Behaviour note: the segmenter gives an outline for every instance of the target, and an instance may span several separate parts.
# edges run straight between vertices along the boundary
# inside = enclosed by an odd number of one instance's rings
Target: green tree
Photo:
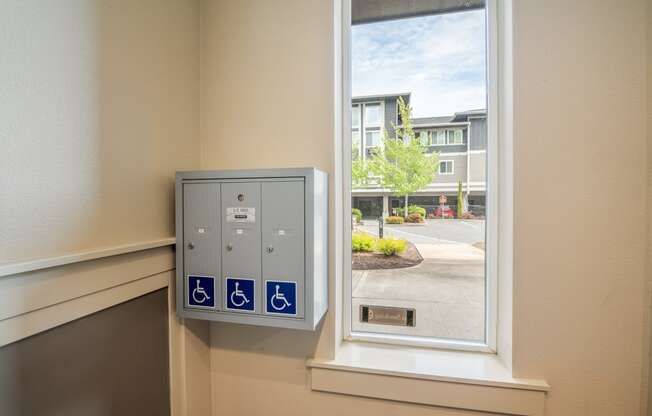
[[[367,165],[361,156],[360,156],[358,143],[353,143],[352,146],[352,187],[355,188],[360,188],[366,185],[369,174],[369,170]]]
[[[461,179],[458,183],[457,205],[457,217],[458,219],[462,219],[463,209],[463,198],[462,187],[462,183]]]
[[[383,187],[390,190],[394,195],[405,198],[405,207],[408,207],[408,195],[424,188],[436,178],[439,162],[438,153],[426,154],[427,149],[415,135],[411,123],[411,109],[401,97],[398,101],[398,108],[402,122],[401,126],[392,125],[396,137],[391,137],[385,132],[383,139],[383,146],[375,150],[368,164],[369,170],[380,178]],[[407,217],[409,210],[405,209],[403,214]]]

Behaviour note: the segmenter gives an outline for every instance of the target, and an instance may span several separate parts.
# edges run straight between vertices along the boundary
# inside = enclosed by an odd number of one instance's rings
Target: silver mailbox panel
[[[185,284],[184,291],[188,291],[188,275],[213,277],[214,285],[214,293],[220,293],[220,284],[219,280],[220,262],[220,183],[188,183],[183,185],[183,248],[184,258],[183,267]],[[214,302],[214,306],[209,309],[220,309],[220,302]],[[194,308],[207,308],[203,306],[194,306]],[[187,301],[184,306],[189,307]]]
[[[181,317],[197,319],[308,330],[314,331],[325,315],[328,305],[328,223],[328,182],[326,174],[313,168],[178,172],[176,178],[177,280],[176,286],[177,312]]]
[[[305,270],[304,235],[304,183],[302,179],[293,181],[271,181],[262,183],[262,235],[263,255],[262,270],[264,283],[263,288],[265,302],[264,306],[264,314],[292,317],[304,317],[304,276]],[[283,286],[293,292],[287,298],[292,298],[288,303],[274,298],[276,290],[282,290]],[[295,301],[297,305],[287,305]]]
[[[225,289],[222,297],[223,303],[223,309],[228,309],[233,312],[254,313],[261,313],[261,228],[260,224],[261,188],[260,182],[225,182],[221,184],[222,220],[222,286],[227,289],[227,279],[232,279],[240,286],[235,289],[241,291],[246,291],[245,285],[253,280],[253,300],[248,292],[230,299],[230,293]]]

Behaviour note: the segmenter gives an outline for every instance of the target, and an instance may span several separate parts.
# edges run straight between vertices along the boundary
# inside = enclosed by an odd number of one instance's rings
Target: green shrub
[[[356,224],[357,223],[361,223],[362,217],[362,212],[358,209],[356,208],[352,208],[352,215],[355,219]]]
[[[352,233],[352,251],[357,252],[372,252],[374,249],[376,241],[376,238],[366,233]]]
[[[390,216],[385,218],[385,223],[390,224],[403,224],[404,222],[404,218],[400,216]]]
[[[403,239],[398,239],[386,238],[384,239],[378,239],[376,246],[376,250],[387,256],[399,254],[405,251],[407,247],[407,242]]]
[[[409,205],[408,208],[408,215],[414,213],[419,213],[423,219],[426,217],[426,209],[422,207],[415,205]],[[402,208],[396,208],[395,211],[397,216],[404,216],[404,209]]]
[[[418,213],[415,212],[408,215],[407,219],[406,217],[406,222],[411,223],[421,223],[424,221],[422,216]]]

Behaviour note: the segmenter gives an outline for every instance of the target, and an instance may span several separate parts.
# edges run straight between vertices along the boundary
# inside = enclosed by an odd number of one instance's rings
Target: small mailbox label
[[[228,207],[226,210],[226,221],[230,223],[255,223],[255,207]]]

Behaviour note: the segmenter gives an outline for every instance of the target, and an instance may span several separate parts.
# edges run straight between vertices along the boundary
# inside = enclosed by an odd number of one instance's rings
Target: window
[[[441,160],[439,166],[439,174],[444,175],[450,175],[454,173],[454,161],[452,160]]]
[[[352,108],[351,119],[352,117],[352,128],[359,128],[360,126],[360,106],[355,104]]]
[[[429,132],[427,131],[423,131],[419,132],[419,137],[420,143],[424,146],[428,146],[430,145],[429,136]]]
[[[446,143],[446,131],[444,130],[437,130],[433,132],[433,144],[438,145],[445,145]]]
[[[365,107],[365,124],[369,126],[379,126],[381,121],[380,112],[380,104],[366,104]]]
[[[367,131],[365,135],[366,137],[366,147],[374,147],[379,145],[380,143],[380,131],[376,130],[372,130],[374,131]]]
[[[452,145],[458,145],[463,143],[463,134],[462,130],[448,130],[447,144]]]
[[[374,197],[374,211],[359,222],[344,221],[345,251],[351,262],[344,270],[344,339],[408,345],[486,351],[495,350],[495,271],[495,212],[490,209],[496,189],[488,186],[495,161],[485,155],[496,150],[486,143],[496,143],[488,114],[488,81],[492,82],[494,71],[487,75],[487,61],[486,12],[483,2],[478,2],[468,10],[451,13],[438,10],[412,17],[357,24],[351,27],[351,61],[345,56],[345,63],[351,66],[352,96],[383,96],[384,102],[360,103],[360,119],[352,118],[352,140],[363,140],[365,163],[371,153],[376,159],[371,167],[393,178],[374,176],[378,182],[364,188],[354,188],[352,180],[364,173],[365,166],[343,164],[345,178],[344,213],[349,221],[351,202]],[[399,96],[404,97],[413,118],[444,119],[446,123],[419,130],[409,137],[426,146],[460,146],[466,141],[476,150],[487,150],[463,156],[445,155],[457,149],[439,149],[442,153],[416,152],[408,146],[413,140],[394,140],[391,146],[383,146],[382,136],[405,138],[402,133],[384,125],[385,111],[396,107]],[[407,26],[411,28],[410,36],[402,40],[402,48],[410,52],[410,60],[382,48],[369,48],[370,43],[387,44]],[[407,210],[411,221],[423,220],[418,228],[387,217],[393,214],[404,216]],[[447,47],[432,49],[432,41],[443,43]],[[384,217],[381,237],[378,217]],[[445,100],[438,91],[449,91]],[[413,189],[405,198],[404,193],[403,189]],[[368,65],[380,61],[384,65]]]
[[[353,158],[354,160],[360,156],[361,156],[362,151],[360,132],[357,130],[353,130],[351,135],[352,141],[352,147],[354,150],[353,154]]]

